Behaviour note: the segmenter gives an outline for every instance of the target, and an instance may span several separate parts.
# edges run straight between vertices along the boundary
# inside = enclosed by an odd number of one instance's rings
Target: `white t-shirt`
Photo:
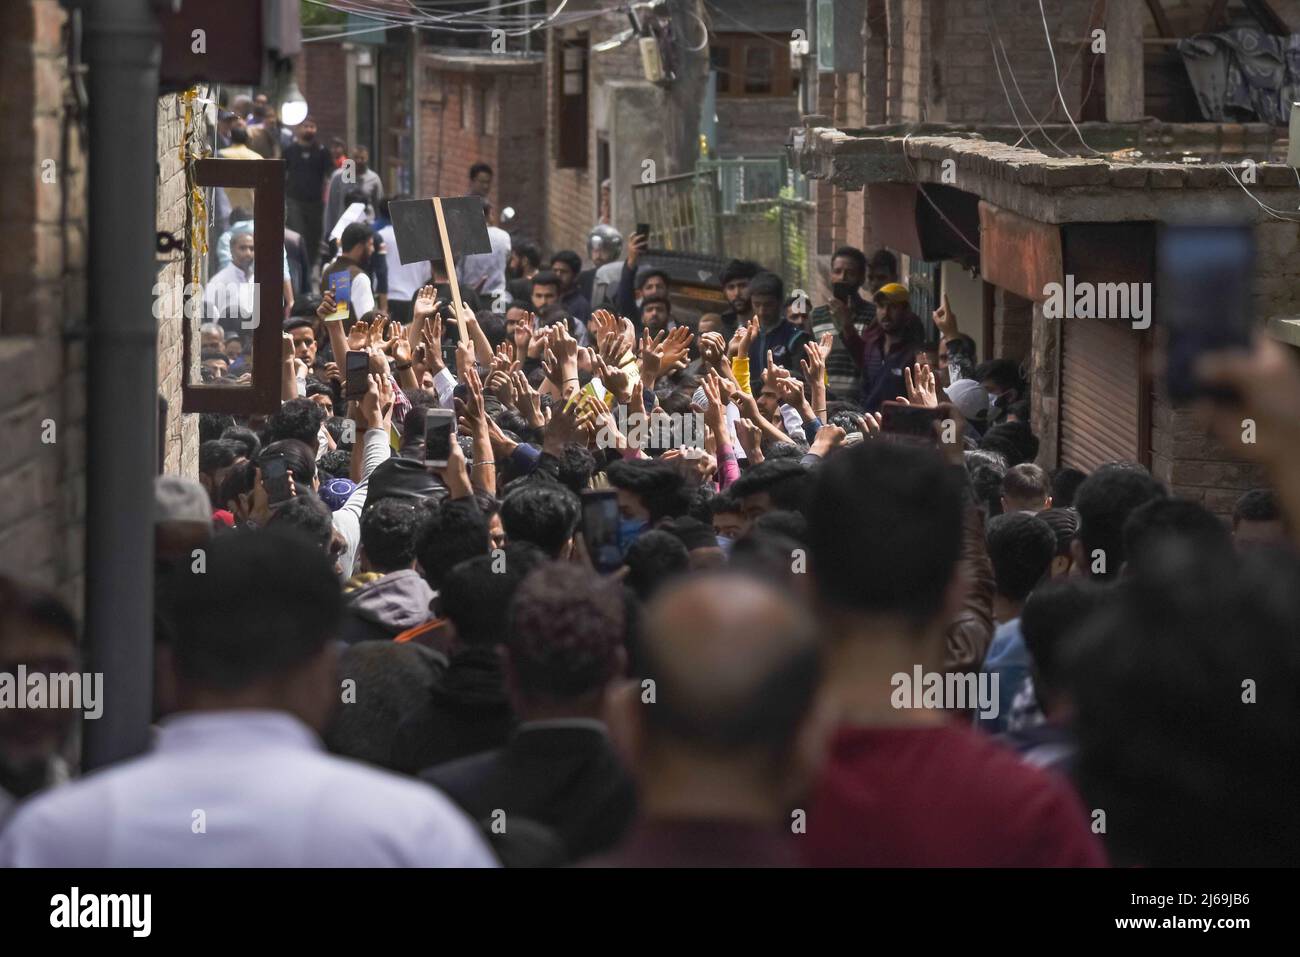
[[[402,265],[393,225],[388,225],[379,230],[379,235],[385,248],[388,271],[388,295],[390,300],[412,300],[423,286],[432,282],[431,264],[426,260]]]

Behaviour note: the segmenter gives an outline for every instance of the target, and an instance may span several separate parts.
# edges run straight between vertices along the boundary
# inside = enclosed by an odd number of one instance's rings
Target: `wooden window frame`
[[[253,370],[251,387],[218,386],[191,382],[192,356],[199,325],[204,322],[202,303],[194,310],[187,301],[182,303],[183,336],[182,413],[217,412],[243,416],[274,413],[281,404],[281,374],[285,205],[285,161],[280,159],[242,160],[208,158],[195,161],[192,178],[197,187],[237,187],[254,189],[254,278],[258,291],[257,321],[253,331]],[[192,254],[187,243],[186,276],[193,276]],[[258,280],[273,275],[274,281]]]
[[[588,153],[591,68],[589,36],[585,33],[571,38],[556,37],[555,78],[555,162],[558,169],[587,170],[589,163]],[[564,89],[566,51],[570,49],[580,49],[582,64],[582,93],[566,95]]]
[[[794,96],[797,91],[796,77],[791,68],[788,53],[784,54],[775,46],[783,37],[778,34],[764,34],[760,36],[726,32],[714,34],[710,43],[710,64],[712,69],[715,56],[714,51],[726,50],[727,73],[719,73],[719,83],[717,95],[720,99],[747,98],[778,99]],[[772,50],[773,56],[773,68],[770,75],[771,91],[764,93],[745,93],[746,53],[750,47]]]

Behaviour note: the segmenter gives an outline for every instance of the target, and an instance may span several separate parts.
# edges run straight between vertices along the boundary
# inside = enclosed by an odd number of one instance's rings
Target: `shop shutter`
[[[1061,320],[1062,332],[1060,432],[1060,465],[1089,471],[1102,464],[1116,460],[1141,461],[1141,357],[1139,336],[1124,323],[1096,319],[1066,318]]]

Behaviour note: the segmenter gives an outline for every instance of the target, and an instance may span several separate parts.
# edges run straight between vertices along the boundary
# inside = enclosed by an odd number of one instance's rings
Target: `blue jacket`
[[[800,362],[804,357],[804,345],[811,340],[807,333],[783,319],[769,333],[760,329],[759,334],[751,344],[750,359],[751,386],[755,395],[760,391],[762,374],[766,368],[768,351],[773,352],[773,361],[797,377],[802,378]]]

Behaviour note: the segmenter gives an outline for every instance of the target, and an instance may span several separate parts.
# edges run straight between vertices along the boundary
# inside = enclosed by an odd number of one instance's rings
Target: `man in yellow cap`
[[[876,412],[884,402],[906,394],[903,371],[914,363],[924,344],[924,329],[918,317],[910,309],[908,288],[899,283],[888,283],[880,288],[874,295],[877,321],[860,334],[852,323],[847,323],[841,333],[845,346],[860,370],[862,383],[861,402],[866,411]]]

